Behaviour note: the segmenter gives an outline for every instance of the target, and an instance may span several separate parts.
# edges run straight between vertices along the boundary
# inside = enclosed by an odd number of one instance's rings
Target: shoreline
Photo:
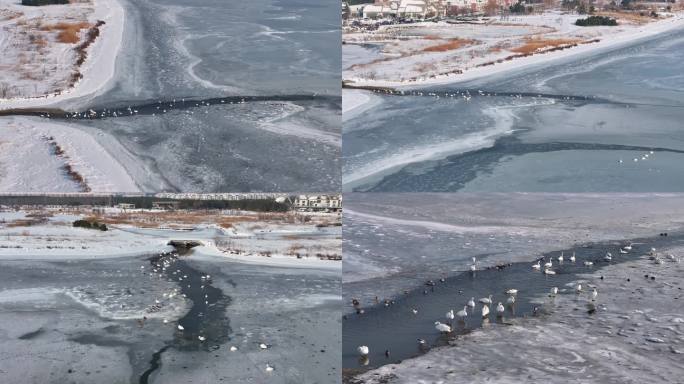
[[[100,35],[87,50],[87,57],[85,61],[79,68],[83,76],[74,86],[63,91],[59,94],[52,94],[28,98],[0,99],[0,110],[23,108],[54,107],[56,104],[87,96],[91,96],[104,91],[114,78],[117,58],[121,50],[125,23],[125,10],[121,0],[93,0],[95,9],[92,15],[93,20],[102,20],[106,23],[100,27],[101,31]]]
[[[670,18],[637,27],[633,30],[620,33],[616,35],[601,38],[598,42],[579,45],[561,50],[528,56],[500,63],[472,68],[464,69],[461,74],[449,75],[438,75],[432,78],[409,82],[378,80],[343,79],[349,88],[360,88],[369,87],[410,89],[437,85],[454,84],[481,79],[487,76],[501,75],[511,71],[528,68],[535,65],[550,64],[556,61],[583,55],[593,55],[608,50],[630,45],[679,28],[684,28],[684,13],[680,12],[675,14]]]
[[[259,256],[237,255],[224,252],[211,245],[206,245],[194,248],[188,256],[195,260],[211,259],[212,260],[220,259],[243,264],[267,267],[282,268],[321,270],[333,272],[342,271],[342,261],[324,260],[310,258],[298,259],[294,257],[273,255],[272,257]]]
[[[131,155],[125,148],[113,140],[109,140],[105,132],[95,136],[82,127],[49,121],[44,121],[38,118],[14,116],[12,117],[0,117],[0,122],[5,123],[0,129],[6,141],[0,143],[2,150],[0,157],[0,165],[4,165],[6,170],[0,177],[2,184],[0,191],[9,192],[19,192],[27,190],[52,192],[69,191],[77,186],[73,179],[64,173],[64,168],[68,167],[82,178],[81,187],[87,187],[89,192],[139,192],[143,190],[121,159],[128,159]],[[38,166],[32,161],[36,156],[25,152],[26,145],[40,153],[42,165]],[[104,146],[99,140],[108,140],[110,145]]]

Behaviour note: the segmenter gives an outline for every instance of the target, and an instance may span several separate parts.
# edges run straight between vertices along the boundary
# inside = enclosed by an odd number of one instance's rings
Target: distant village
[[[44,206],[78,206],[111,207],[126,210],[148,209],[169,211],[187,209],[235,209],[265,211],[282,211],[291,210],[301,212],[342,212],[342,194],[324,194],[294,195],[278,193],[226,193],[206,194],[184,193],[133,194],[75,193],[48,194],[36,193],[30,194],[16,193],[5,193],[0,195],[0,206],[10,207],[27,205]]]
[[[563,9],[580,13],[589,13],[590,9],[604,9],[615,8],[641,10],[666,11],[676,0],[657,1],[615,0],[504,0],[376,0],[372,2],[358,4],[342,3],[342,16],[345,21],[364,19],[386,19],[415,20],[438,19],[463,16],[476,16],[515,13],[525,13],[540,12],[550,9]]]

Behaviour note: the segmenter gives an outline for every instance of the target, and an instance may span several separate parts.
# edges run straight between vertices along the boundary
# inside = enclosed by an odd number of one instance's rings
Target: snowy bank
[[[520,17],[517,23],[493,23],[477,27],[445,25],[429,23],[410,26],[416,30],[388,33],[384,27],[377,32],[364,34],[352,33],[346,35],[344,39],[388,39],[384,32],[392,38],[385,40],[387,59],[361,65],[345,70],[343,77],[351,86],[408,87],[443,84],[468,81],[509,71],[614,49],[684,27],[684,13],[675,13],[671,17],[645,24],[633,24],[626,21],[617,27],[576,27],[572,19],[578,19],[577,15],[548,14]],[[523,56],[509,59],[511,45],[521,47],[531,39],[548,39],[549,48],[560,47],[564,49],[550,49]],[[461,42],[457,49],[431,50],[432,46],[426,44],[434,40],[434,35],[447,42],[456,40]],[[392,41],[403,33],[412,38],[407,41]],[[411,53],[395,54],[407,48]],[[503,28],[514,29],[516,31],[499,30]],[[557,23],[551,27],[546,24]]]
[[[107,150],[89,133],[72,125],[56,123],[42,119],[22,117],[7,117],[0,120],[0,192],[136,192],[141,191],[127,170],[119,161],[128,152],[115,140],[108,140],[119,155],[115,156]],[[83,181],[77,180],[79,174]]]
[[[37,37],[44,44],[45,60],[56,68],[56,72],[48,75],[58,84],[63,85],[63,80],[69,78],[76,68],[82,77],[71,88],[56,91],[44,88],[45,79],[35,78],[39,80],[34,84],[22,84],[25,89],[22,96],[0,99],[0,110],[7,109],[51,106],[64,101],[103,92],[114,75],[117,55],[122,44],[124,24],[124,9],[119,0],[93,0],[92,6],[86,3],[76,3],[64,6],[25,7],[12,0],[1,0],[2,7],[20,16],[0,22],[0,46],[3,50],[8,65],[16,64],[25,54],[27,47],[10,43],[16,37],[12,34],[19,28],[16,24],[21,21],[31,23],[53,25],[57,25],[65,20],[76,20],[87,18],[89,23],[94,24],[101,20],[105,23],[99,27],[99,34],[86,50],[86,59],[79,67],[75,60],[75,44],[47,41],[47,38]],[[45,73],[47,63],[36,68],[37,72]],[[12,88],[17,80],[9,77],[7,87]],[[35,77],[33,73],[28,78]],[[49,91],[47,96],[43,91]]]

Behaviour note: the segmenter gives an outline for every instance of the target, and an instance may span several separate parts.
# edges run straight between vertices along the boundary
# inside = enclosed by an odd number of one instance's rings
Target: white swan
[[[544,274],[551,275],[555,275],[556,273],[556,272],[550,269],[544,269]]]
[[[413,307],[412,312],[414,315],[418,313],[418,310],[414,308]]]
[[[467,304],[468,307],[474,308],[476,304],[475,305],[474,297],[471,297]]]
[[[184,329],[184,327],[183,326],[179,324],[178,327],[177,325],[178,330],[183,331]]]
[[[560,257],[559,255],[557,259],[560,263],[561,262],[564,260],[564,255],[562,251]]]
[[[596,300],[597,296],[598,296],[598,292],[597,292],[596,288],[594,288],[591,294],[592,298],[592,300]]]
[[[593,262],[589,261],[584,261],[584,265],[587,266],[592,266],[593,264]]]
[[[198,338],[201,342],[204,342],[206,339],[207,338],[201,335],[199,335]]]
[[[451,332],[451,328],[449,325],[441,323],[442,322],[437,321],[436,323],[435,321],[435,327],[439,332],[444,333],[449,333]]]
[[[368,346],[362,345],[357,348],[358,353],[362,356],[366,356],[369,354],[369,350]]]
[[[234,352],[238,350],[239,349],[235,346],[231,346],[230,349],[231,352]]]
[[[582,285],[578,283],[576,286],[576,292],[579,293],[582,291]]]
[[[264,350],[268,348],[268,347],[269,346],[264,343],[260,343],[259,345],[260,349]]]
[[[509,296],[511,297],[508,297],[506,301],[508,305],[510,305],[514,304],[516,300],[514,296]]]
[[[552,296],[556,296],[558,292],[558,288],[556,287],[552,287],[550,291]]]
[[[622,248],[620,248],[619,251],[620,254],[627,254],[628,252],[628,251]]]
[[[453,320],[455,317],[454,312],[453,310],[449,310],[446,314],[446,318],[449,320]]]
[[[540,261],[537,261],[537,263],[532,265],[532,268],[536,270],[540,270],[541,269],[541,265]]]
[[[623,249],[628,250],[626,251],[631,251],[632,249],[632,243],[629,243],[629,244],[623,247]]]
[[[573,254],[570,258],[571,263],[572,262],[575,262],[576,260],[575,252],[573,252]]]
[[[463,310],[458,311],[456,314],[461,320],[464,320],[468,315],[467,310],[467,306],[464,306]]]
[[[274,369],[274,367],[269,364],[266,364],[266,371],[269,372],[273,371]]]
[[[509,295],[515,295],[519,292],[518,291],[517,289],[510,289],[505,292]]]
[[[612,254],[609,252],[608,251],[604,257],[604,260],[607,261],[611,261],[612,259]]]
[[[484,318],[488,316],[490,311],[489,312],[489,308],[487,304],[484,304],[482,307],[482,317]]]
[[[505,309],[502,303],[500,302],[499,302],[496,309],[498,315],[500,316],[504,313]]]
[[[547,268],[551,268],[553,264],[552,261],[553,260],[550,260],[544,264],[544,267]]]
[[[480,303],[487,304],[491,304],[492,302],[492,295],[490,295],[486,298],[480,298],[479,301]]]

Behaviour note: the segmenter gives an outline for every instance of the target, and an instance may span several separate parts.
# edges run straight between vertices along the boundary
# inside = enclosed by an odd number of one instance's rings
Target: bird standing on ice
[[[459,318],[461,321],[465,321],[465,319],[467,316],[468,315],[467,310],[467,306],[464,306],[463,310],[458,311],[456,314]]]
[[[559,255],[557,259],[560,263],[561,262],[564,260],[564,255],[562,251],[560,257]]]
[[[484,318],[488,317],[490,311],[489,308],[487,304],[484,304],[482,307],[482,317]]]
[[[480,303],[487,304],[491,304],[492,302],[492,295],[487,296],[489,297],[484,298],[480,298],[479,301]]]
[[[498,316],[502,316],[505,310],[505,309],[502,303],[500,302],[499,302],[496,309],[497,313]]]
[[[597,292],[596,288],[594,288],[591,294],[592,300],[596,300],[597,296],[598,296],[598,292]]]
[[[508,297],[506,301],[508,305],[513,305],[515,302],[515,297],[513,296],[509,296],[511,297]]]
[[[449,333],[451,332],[451,328],[449,325],[441,323],[442,322],[436,321],[438,322],[435,322],[435,329],[442,333]]]
[[[362,345],[357,348],[358,353],[362,356],[366,356],[369,354],[369,350],[368,346]]]
[[[449,310],[446,314],[446,317],[450,322],[453,321],[455,317],[454,312],[453,310]]]
[[[475,306],[474,297],[471,297],[467,304],[467,306],[471,308],[472,310]]]
[[[556,287],[551,288],[551,292],[550,290],[552,296],[556,296],[558,292],[558,288]]]
[[[581,293],[582,291],[582,286],[581,284],[577,284],[576,287],[576,291],[577,293]]]

